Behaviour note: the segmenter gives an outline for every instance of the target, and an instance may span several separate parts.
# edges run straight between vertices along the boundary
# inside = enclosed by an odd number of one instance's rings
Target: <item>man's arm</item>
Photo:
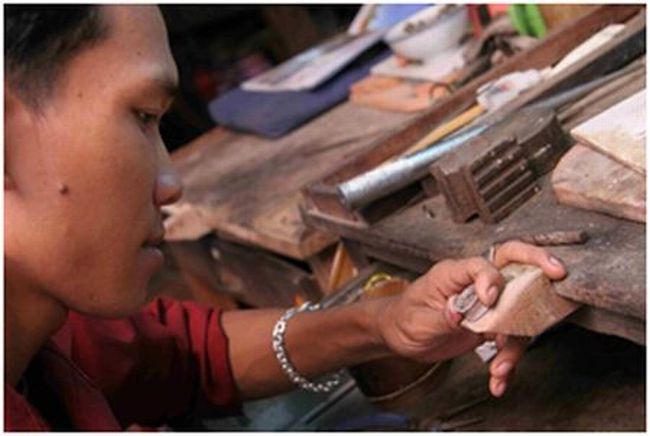
[[[301,375],[311,380],[322,374],[337,370],[343,367],[389,355],[389,351],[378,334],[376,323],[381,322],[378,318],[379,303],[370,301],[365,303],[313,312],[297,314],[288,321],[285,336],[285,347],[290,361]],[[291,389],[293,385],[281,370],[271,345],[273,327],[285,311],[281,309],[229,311],[222,314],[222,324],[225,332],[229,339],[229,350],[232,371],[241,395],[244,399],[259,398],[279,393]]]
[[[322,311],[298,314],[289,321],[285,335],[285,346],[290,361],[300,374],[309,379],[341,368],[392,354],[429,362],[451,358],[469,351],[481,342],[484,338],[459,327],[461,316],[449,307],[446,300],[452,295],[460,292],[468,285],[474,282],[480,302],[488,306],[495,304],[504,283],[497,269],[510,262],[521,262],[537,265],[552,279],[560,279],[567,275],[563,265],[544,250],[521,242],[509,242],[500,247],[494,265],[481,258],[440,262],[412,284],[399,296],[368,300],[347,306]],[[270,309],[228,312],[223,314],[222,323],[229,340],[230,361],[236,383],[243,399],[257,398],[282,392],[293,387],[282,371],[271,346],[273,326],[282,314],[282,310]],[[490,366],[490,390],[499,397],[505,389],[508,376],[523,353],[524,341],[501,337],[496,340],[501,350]]]

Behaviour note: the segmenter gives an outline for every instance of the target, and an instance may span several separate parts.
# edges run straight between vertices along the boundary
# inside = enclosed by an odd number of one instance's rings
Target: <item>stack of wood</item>
[[[645,128],[646,118],[645,103],[645,88],[573,128],[571,134],[577,143],[562,159],[553,172],[552,183],[556,197],[560,203],[576,207],[597,211],[618,217],[645,223]]]

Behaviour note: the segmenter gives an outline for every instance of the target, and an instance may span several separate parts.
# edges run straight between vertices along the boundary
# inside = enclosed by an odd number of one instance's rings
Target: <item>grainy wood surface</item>
[[[574,138],[584,144],[589,146],[602,153],[644,175],[646,171],[645,137],[646,127],[646,93],[644,89],[573,129],[571,133]]]
[[[374,257],[420,272],[432,263],[444,258],[480,255],[494,242],[524,235],[563,230],[586,230],[590,238],[584,245],[547,248],[564,261],[570,273],[567,279],[556,284],[556,290],[559,294],[576,301],[645,320],[645,225],[615,218],[602,214],[560,205],[555,200],[548,175],[539,180],[542,190],[507,218],[495,225],[487,225],[476,220],[463,224],[454,223],[441,195],[425,200],[366,229],[353,228],[339,221],[331,221],[322,215],[307,213],[306,217],[311,224],[360,242],[371,248]]]
[[[583,145],[577,143],[562,159],[554,170],[552,176],[553,189],[559,202],[565,205],[603,212],[613,216],[629,219],[640,222],[646,222],[645,177],[606,156]]]
[[[281,139],[270,140],[217,128],[182,148],[173,155],[173,161],[181,176],[185,186],[183,200],[165,210],[172,216],[166,222],[168,240],[195,239],[212,231],[223,237],[247,243],[298,259],[305,259],[332,243],[336,239],[330,235],[307,228],[302,221],[297,207],[301,199],[299,191],[303,185],[322,177],[354,154],[365,149],[375,141],[402,127],[413,116],[357,107],[344,103]]]
[[[499,333],[517,336],[534,336],[538,335],[559,322],[578,308],[578,304],[572,301],[559,296],[555,293],[553,284],[545,276],[541,269],[533,266],[520,264],[511,264],[500,270],[506,281],[506,285],[501,294],[496,304],[490,308],[478,319],[467,317],[462,321],[461,325],[477,333]]]

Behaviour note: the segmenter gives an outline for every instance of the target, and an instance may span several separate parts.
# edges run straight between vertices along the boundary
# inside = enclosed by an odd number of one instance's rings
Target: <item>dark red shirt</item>
[[[221,311],[209,309],[190,302],[180,302],[168,299],[156,299],[136,315],[120,320],[102,320],[71,313],[65,325],[33,359],[17,390],[5,383],[5,430],[122,430],[135,424],[147,427],[154,427],[175,422],[194,414],[213,417],[229,415],[240,411],[240,405],[228,358],[228,341],[221,326]]]

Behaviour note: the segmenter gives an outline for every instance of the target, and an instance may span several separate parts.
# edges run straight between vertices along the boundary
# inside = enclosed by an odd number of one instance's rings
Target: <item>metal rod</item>
[[[538,102],[531,105],[531,107],[538,108],[557,108],[580,98],[606,83],[625,75],[639,68],[641,68],[642,64],[629,68],[624,68],[586,83],[579,85]]]
[[[384,196],[407,186],[425,176],[428,170],[428,166],[445,153],[455,149],[469,140],[477,136],[486,130],[488,126],[477,126],[476,128],[461,134],[456,135],[435,145],[376,168],[338,185],[337,189],[346,207],[352,210],[360,208]]]

